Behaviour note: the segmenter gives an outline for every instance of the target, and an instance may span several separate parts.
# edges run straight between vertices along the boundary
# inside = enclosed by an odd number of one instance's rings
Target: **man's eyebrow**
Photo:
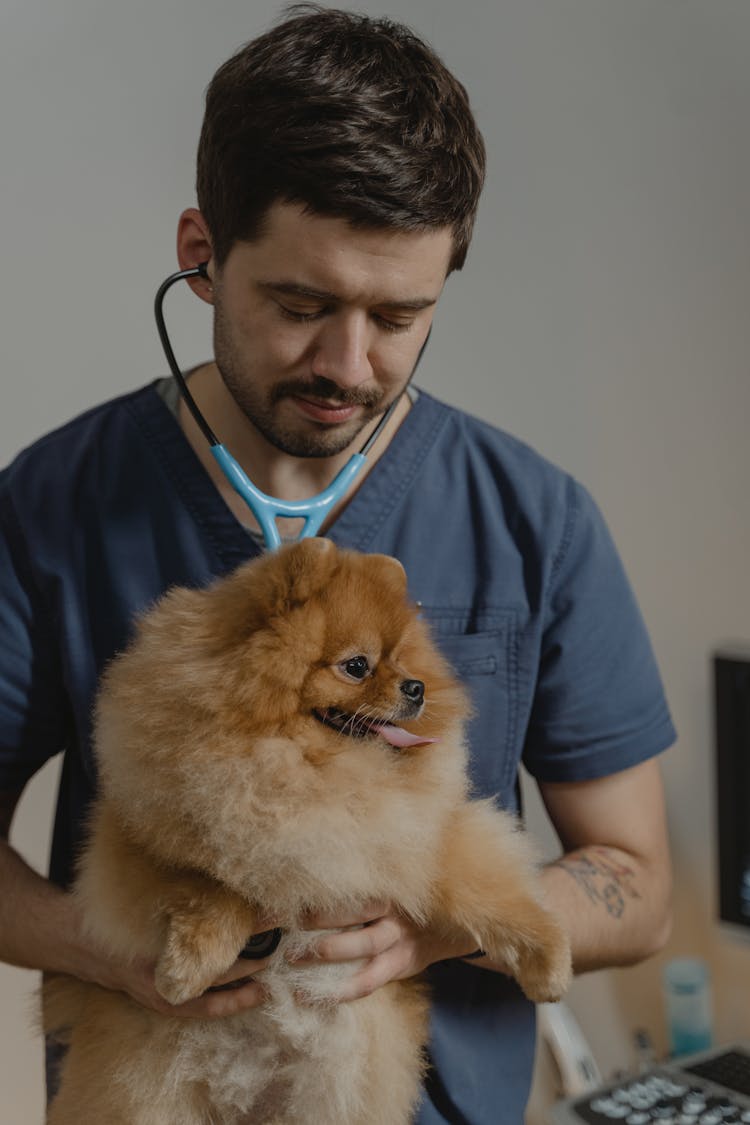
[[[318,289],[290,281],[259,281],[259,285],[262,289],[291,296],[304,297],[319,301],[331,303],[338,303],[341,299],[339,295],[327,290]],[[438,298],[428,297],[418,297],[409,299],[375,302],[377,308],[408,311],[419,311],[434,306]]]

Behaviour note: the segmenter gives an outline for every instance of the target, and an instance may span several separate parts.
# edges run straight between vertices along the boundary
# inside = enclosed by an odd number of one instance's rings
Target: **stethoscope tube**
[[[220,443],[197,406],[177,361],[166,327],[163,312],[163,303],[166,293],[177,281],[198,276],[208,279],[206,263],[201,263],[196,267],[176,272],[165,279],[158,289],[155,298],[154,312],[160,340],[172,374],[177,384],[181,395],[193,418],[212,447]]]
[[[174,354],[164,320],[163,303],[167,291],[178,281],[195,277],[208,278],[205,262],[195,267],[179,271],[171,275],[159,286],[155,298],[154,312],[159,336],[171,373],[175,380],[181,395],[193,418],[208,442],[213,455],[222,472],[232,487],[249,507],[259,524],[268,550],[276,550],[282,542],[277,523],[278,518],[301,518],[305,521],[298,539],[315,536],[332,509],[346,493],[365,462],[367,454],[391,417],[406,387],[389,406],[359,452],[355,453],[326,488],[312,497],[299,501],[287,501],[267,495],[254,485],[237,461],[219,441],[196,404]],[[427,340],[416,359],[418,364]]]

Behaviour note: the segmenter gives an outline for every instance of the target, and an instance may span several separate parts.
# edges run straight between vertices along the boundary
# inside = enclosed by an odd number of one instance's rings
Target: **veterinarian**
[[[413,597],[475,700],[470,742],[474,788],[516,810],[521,759],[538,784],[564,853],[541,873],[548,901],[570,933],[576,971],[633,963],[661,948],[668,934],[670,873],[658,755],[675,737],[646,631],[604,522],[587,491],[528,447],[407,384],[428,334],[446,277],[464,264],[484,175],[484,147],[463,88],[426,45],[398,24],[306,7],[242,49],[220,69],[210,86],[198,153],[197,205],[179,216],[177,245],[180,269],[206,267],[189,281],[197,298],[213,306],[215,357],[189,373],[189,387],[204,417],[255,484],[269,495],[297,501],[322,490],[373,429],[389,403],[398,403],[359,474],[322,529],[341,546],[396,555],[406,568]],[[89,943],[67,890],[92,793],[91,709],[102,667],[127,641],[134,617],[173,584],[200,586],[263,549],[254,517],[226,480],[172,381],[165,378],[90,411],[24,451],[0,476],[0,781],[4,832],[27,780],[53,755],[65,752],[48,882],[32,871],[7,843],[0,852],[0,957],[11,964],[73,975],[127,992],[142,1005],[170,1011],[154,988],[152,964],[110,964]],[[334,961],[366,958],[340,1000],[351,1003],[390,981],[428,971],[434,998],[430,1072],[418,1118],[419,1125],[520,1125],[529,1088],[534,1049],[534,1012],[505,969],[476,954],[471,938],[450,947],[435,933],[417,930],[381,902],[355,917],[310,918],[310,926],[345,930],[320,942],[318,957]],[[240,961],[216,985],[243,982],[184,1004],[176,1015],[216,1019],[263,1002],[261,984],[247,979],[248,962]],[[429,350],[418,375],[429,385]]]

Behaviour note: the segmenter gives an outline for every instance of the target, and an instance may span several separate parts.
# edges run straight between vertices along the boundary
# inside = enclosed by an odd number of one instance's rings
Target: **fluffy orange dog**
[[[48,1125],[310,1125],[407,1125],[418,1097],[427,1027],[427,995],[415,982],[393,982],[358,1002],[334,1003],[341,979],[358,965],[290,965],[289,953],[303,951],[316,936],[301,929],[308,910],[347,913],[372,900],[389,901],[412,920],[472,939],[491,956],[508,964],[532,1000],[558,999],[570,979],[570,953],[561,929],[539,903],[522,832],[489,802],[469,801],[462,730],[467,700],[406,599],[405,572],[394,559],[344,552],[319,539],[307,540],[247,565],[205,591],[173,590],[142,620],[133,646],[109,666],[99,701],[96,732],[101,788],[76,886],[92,935],[117,958],[149,957],[157,961],[157,987],[173,1003],[199,995],[232,964],[263,916],[275,918],[285,934],[263,978],[269,998],[262,1006],[219,1021],[180,1020],[141,1007],[124,994],[58,977],[46,996],[50,1026],[68,1028],[69,1052]],[[312,1003],[295,1003],[301,990]]]

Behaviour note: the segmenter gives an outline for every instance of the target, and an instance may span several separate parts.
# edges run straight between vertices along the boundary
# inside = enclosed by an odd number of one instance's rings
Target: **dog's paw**
[[[536,1003],[556,1001],[560,1000],[569,987],[572,977],[572,966],[570,944],[566,934],[552,921],[547,932],[541,941],[536,941],[528,946],[522,946],[517,952],[517,968],[514,974],[528,999]]]
[[[505,967],[507,972],[516,980],[527,997],[536,1003],[560,1000],[569,986],[572,978],[572,962],[569,938],[561,926],[547,910],[535,903],[527,904],[523,920],[517,919],[513,925],[494,926],[484,933],[480,931],[475,934],[481,941],[481,947],[492,960]]]
[[[182,978],[170,969],[158,964],[155,974],[155,983],[157,990],[163,999],[174,1005],[178,1005],[202,995],[208,985],[203,986],[203,982],[197,983],[198,977],[193,974],[187,974]]]
[[[155,970],[155,985],[160,994],[170,1003],[179,1004],[199,996],[235,961],[236,953],[233,946],[226,947],[220,936],[207,922],[188,916],[173,915],[168,928],[165,945]]]
[[[163,901],[164,945],[156,967],[155,984],[160,994],[171,1003],[178,1004],[202,995],[223,974],[233,965],[248,938],[257,929],[255,913],[249,903],[217,884],[196,876],[171,886]]]
[[[194,961],[192,957],[170,950],[165,950],[156,966],[155,975],[155,985],[161,996],[171,1004],[177,1005],[201,995],[210,985],[216,974],[207,974],[204,967]]]

